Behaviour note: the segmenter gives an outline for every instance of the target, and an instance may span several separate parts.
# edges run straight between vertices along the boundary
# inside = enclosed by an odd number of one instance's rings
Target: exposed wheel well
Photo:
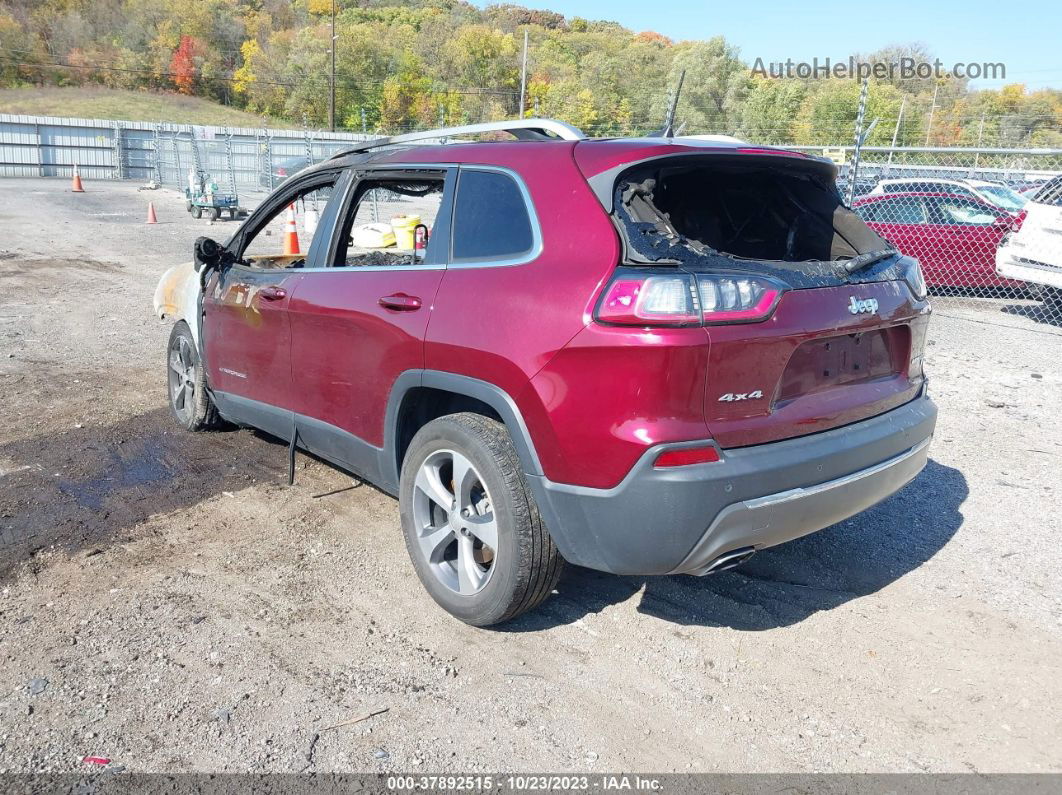
[[[396,471],[401,472],[404,457],[410,442],[419,429],[429,422],[442,416],[463,412],[476,413],[504,423],[497,411],[484,401],[465,395],[445,390],[427,387],[416,387],[411,389],[403,396],[397,417],[395,441]]]

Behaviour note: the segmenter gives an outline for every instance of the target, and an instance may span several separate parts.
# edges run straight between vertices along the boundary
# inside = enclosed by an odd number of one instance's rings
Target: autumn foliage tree
[[[182,35],[178,47],[174,52],[170,64],[170,71],[172,80],[178,91],[183,94],[192,95],[196,93],[199,65],[198,61],[202,56],[202,46],[198,40],[188,35]]]
[[[370,132],[395,132],[439,123],[456,124],[511,118],[519,114],[524,33],[529,39],[524,115],[549,115],[581,126],[590,135],[642,134],[659,128],[680,73],[687,73],[675,123],[687,133],[727,133],[762,143],[848,145],[852,140],[860,90],[856,80],[776,78],[751,73],[752,60],[721,35],[702,41],[674,40],[653,31],[635,32],[613,22],[573,17],[496,0],[335,0],[336,117],[340,125]],[[0,0],[0,85],[98,85],[137,90],[176,90],[301,125],[327,124],[332,54],[331,0]],[[1062,146],[1062,89],[1030,90],[1020,84],[979,91],[952,75],[906,78],[871,81],[867,116],[879,121],[869,142],[909,145]],[[900,44],[862,55],[863,62],[933,61],[933,52],[925,45]]]

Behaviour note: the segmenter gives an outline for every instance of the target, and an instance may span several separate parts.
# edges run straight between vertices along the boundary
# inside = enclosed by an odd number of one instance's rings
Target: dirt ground
[[[175,429],[165,406],[164,347],[169,328],[151,315],[151,295],[162,270],[187,256],[196,234],[227,236],[233,225],[191,221],[175,193],[93,182],[83,195],[70,194],[66,181],[0,181],[0,412],[0,772],[82,770],[84,755],[107,757],[112,767],[138,771],[950,771],[1062,771],[1062,552],[1059,542],[1062,378],[1062,330],[1043,324],[1026,304],[939,302],[926,361],[941,416],[928,467],[911,486],[869,512],[809,537],[759,554],[740,570],[711,577],[631,578],[569,568],[553,597],[537,612],[499,630],[474,630],[446,616],[423,592],[406,557],[394,500],[321,463],[301,456],[295,488],[285,487],[285,448],[248,430],[194,436]],[[143,224],[148,199],[156,202],[161,224]]]

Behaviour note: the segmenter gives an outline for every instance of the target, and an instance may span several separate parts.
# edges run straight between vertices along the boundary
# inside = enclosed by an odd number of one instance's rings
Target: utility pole
[[[336,128],[335,123],[336,74],[336,34],[335,30],[336,12],[336,1],[332,0],[331,7],[331,37],[330,56],[331,62],[329,92],[330,90],[329,103],[329,124],[330,130],[334,132]]]
[[[529,33],[525,27],[524,36],[520,93],[519,118],[523,118],[525,111],[526,81],[527,73],[528,47]]]
[[[893,157],[902,123],[906,100],[906,95],[902,95],[901,105],[895,127],[890,150],[887,161],[887,165],[886,174],[890,170]]]
[[[985,118],[985,113],[982,113],[980,120],[977,144],[978,151],[975,153],[974,168],[977,169],[979,162],[980,148],[982,145],[984,128]]]
[[[935,87],[931,108],[927,124],[927,128],[925,142],[925,146],[929,146],[931,130],[932,125],[935,113],[935,108],[937,100],[939,88],[939,82]]]
[[[865,139],[864,129],[864,122],[866,107],[868,99],[868,79],[863,79],[858,106],[855,130],[853,158],[848,171],[848,193],[846,205],[850,207],[855,196],[856,182],[863,143]]]

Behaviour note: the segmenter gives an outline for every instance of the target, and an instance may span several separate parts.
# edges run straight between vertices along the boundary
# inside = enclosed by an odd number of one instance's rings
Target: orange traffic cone
[[[153,203],[149,201],[146,224],[158,224],[156,213]]]
[[[295,255],[300,254],[300,249],[296,226],[294,210],[294,205],[290,205],[288,210],[286,226],[284,234],[284,255]]]
[[[71,191],[76,193],[85,192],[82,183],[79,173],[78,165],[74,164]]]

